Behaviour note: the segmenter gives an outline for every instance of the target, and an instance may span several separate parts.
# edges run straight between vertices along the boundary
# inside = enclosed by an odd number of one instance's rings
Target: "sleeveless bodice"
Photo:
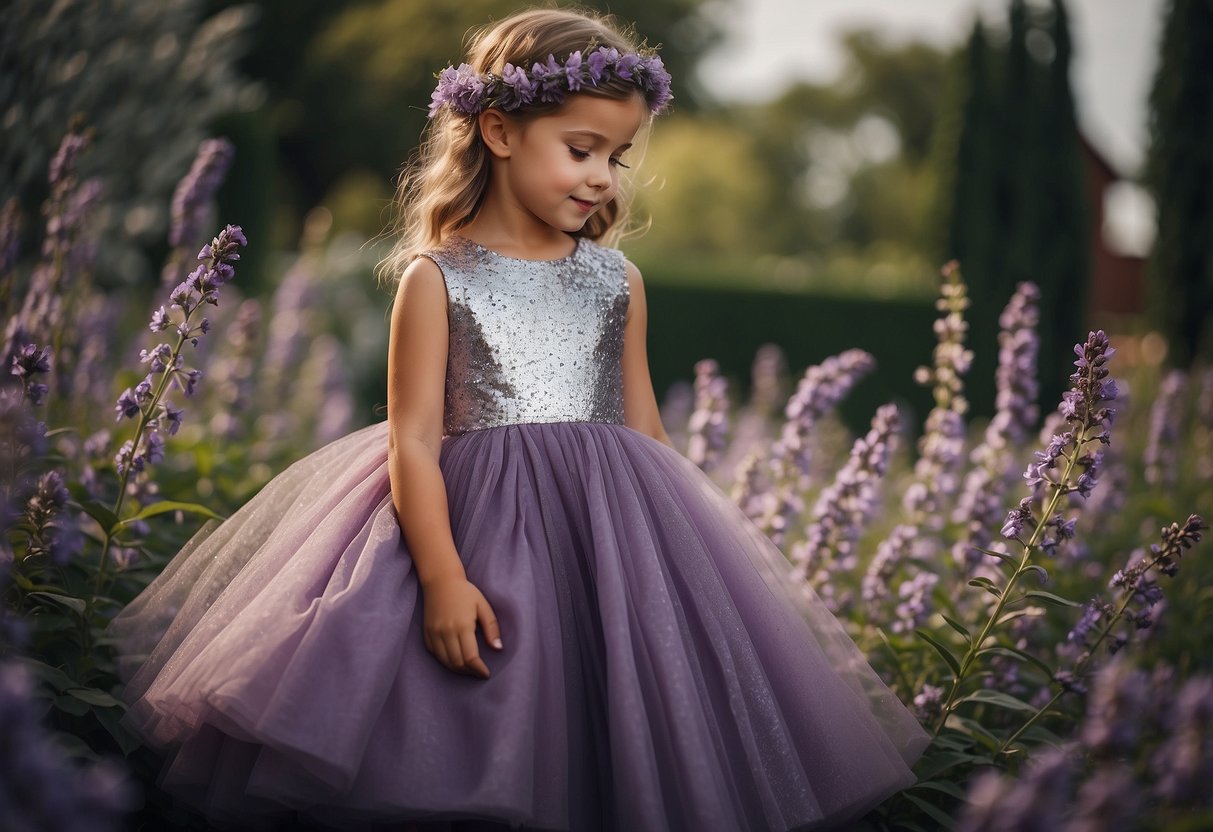
[[[436,249],[423,253],[441,268],[448,294],[449,346],[445,388],[444,435],[456,435],[487,428],[520,423],[583,421],[623,424],[621,357],[629,294],[623,254],[580,237],[573,254],[559,260],[537,261],[506,257],[455,235]]]

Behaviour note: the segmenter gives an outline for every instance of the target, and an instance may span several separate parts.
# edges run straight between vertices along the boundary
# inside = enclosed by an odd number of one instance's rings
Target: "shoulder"
[[[404,303],[429,305],[446,302],[446,289],[443,271],[428,252],[419,255],[407,266],[398,283],[395,302],[398,307]]]

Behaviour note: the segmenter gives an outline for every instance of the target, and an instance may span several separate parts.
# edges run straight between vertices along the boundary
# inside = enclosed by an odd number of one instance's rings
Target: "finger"
[[[478,617],[482,631],[487,642],[500,651],[503,647],[499,625],[491,607],[486,600],[484,603],[478,606]]]
[[[436,633],[430,635],[430,641],[431,651],[441,664],[449,667],[449,657],[446,644],[442,637]]]
[[[451,632],[444,635],[443,639],[445,648],[449,661],[448,667],[458,672],[467,672],[465,663],[463,659],[463,653],[458,633]]]
[[[490,674],[488,668],[479,656],[479,650],[475,635],[474,629],[470,629],[461,634],[462,655],[466,666],[483,678],[487,678]]]

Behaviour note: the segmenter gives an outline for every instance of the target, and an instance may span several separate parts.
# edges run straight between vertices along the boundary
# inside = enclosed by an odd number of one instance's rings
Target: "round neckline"
[[[513,257],[484,246],[460,234],[455,234],[454,236],[463,241],[468,245],[481,252],[503,260],[533,264],[559,264],[573,259],[581,250],[583,237],[574,237],[575,243],[573,250],[567,255],[552,259],[540,259]]]

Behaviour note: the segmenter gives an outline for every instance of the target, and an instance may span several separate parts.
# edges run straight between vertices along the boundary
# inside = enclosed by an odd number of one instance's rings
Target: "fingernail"
[[[496,638],[492,640],[493,646],[498,649],[501,649],[503,646],[502,642],[500,638]]]

